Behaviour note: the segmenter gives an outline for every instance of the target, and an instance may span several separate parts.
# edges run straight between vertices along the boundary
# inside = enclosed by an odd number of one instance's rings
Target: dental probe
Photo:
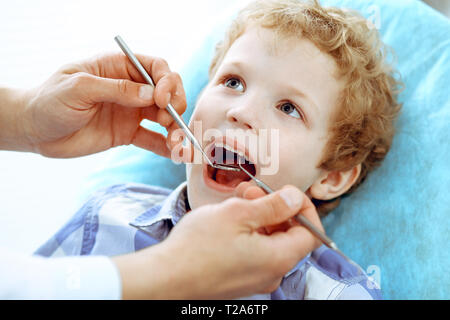
[[[207,161],[210,166],[214,168],[219,169],[230,171],[240,171],[240,169],[236,167],[232,166],[222,165],[212,163],[212,162],[204,151],[200,144],[195,137],[183,120],[170,103],[165,108],[175,121],[184,132],[188,138],[195,148],[199,150]],[[114,39],[125,54],[140,73],[148,84],[155,88],[154,82],[137,58],[118,34]]]
[[[298,214],[293,218],[305,227],[319,239],[328,247],[338,253],[348,261],[354,263],[340,251],[334,241],[327,236],[309,221],[307,218],[300,214]],[[238,162],[240,169],[244,172],[260,187],[268,194],[275,192],[269,186],[259,179],[254,176],[244,168],[242,166],[240,162]]]

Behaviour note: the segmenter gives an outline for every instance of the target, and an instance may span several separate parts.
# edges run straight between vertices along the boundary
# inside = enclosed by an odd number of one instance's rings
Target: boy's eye
[[[240,79],[233,77],[227,79],[224,84],[225,86],[234,90],[243,91],[244,89],[244,87]]]
[[[297,109],[293,104],[288,102],[283,102],[285,103],[281,103],[277,108],[281,111],[295,118],[303,119],[302,118],[302,116]]]

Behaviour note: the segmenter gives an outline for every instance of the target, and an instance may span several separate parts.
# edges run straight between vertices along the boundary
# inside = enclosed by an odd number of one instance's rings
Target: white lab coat
[[[121,282],[120,275],[114,263],[108,257],[100,256],[78,257],[46,258],[16,253],[0,247],[0,299],[121,299]]]

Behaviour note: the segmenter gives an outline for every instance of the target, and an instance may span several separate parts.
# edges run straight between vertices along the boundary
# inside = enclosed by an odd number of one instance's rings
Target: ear
[[[330,200],[334,198],[338,197],[348,191],[358,178],[360,174],[361,170],[361,165],[360,164],[347,171],[337,171],[325,172],[317,181],[313,183],[309,189],[309,193],[311,197],[320,200]]]

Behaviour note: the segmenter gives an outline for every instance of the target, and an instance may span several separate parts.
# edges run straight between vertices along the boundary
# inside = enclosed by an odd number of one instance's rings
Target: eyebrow
[[[234,68],[238,69],[242,71],[246,69],[246,67],[245,63],[238,61],[229,61],[231,62],[227,62],[224,64],[223,65],[227,68],[231,67]]]

